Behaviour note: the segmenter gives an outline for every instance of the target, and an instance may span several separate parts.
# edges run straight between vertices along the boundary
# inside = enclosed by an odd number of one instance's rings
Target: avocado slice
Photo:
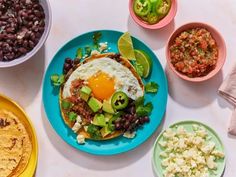
[[[96,114],[92,122],[92,124],[102,127],[106,126],[105,116],[102,114]]]
[[[110,122],[109,121],[113,116],[113,114],[108,113],[104,112],[104,114],[106,122]]]
[[[80,90],[80,96],[83,100],[87,102],[90,96],[92,90],[87,86],[83,86]]]
[[[100,130],[102,137],[106,137],[108,135],[112,132],[108,127],[109,126],[106,126],[104,127]]]
[[[98,111],[102,108],[102,103],[100,101],[93,97],[91,97],[88,102],[89,107],[91,108],[93,112],[97,112]]]
[[[103,102],[103,108],[102,108],[104,112],[111,113],[109,114],[114,114],[115,112],[113,108],[112,107],[111,103],[109,101],[105,100]]]

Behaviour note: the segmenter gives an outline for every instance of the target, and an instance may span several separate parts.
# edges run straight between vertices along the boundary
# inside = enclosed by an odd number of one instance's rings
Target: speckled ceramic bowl
[[[155,24],[151,25],[147,23],[135,15],[134,11],[133,10],[133,6],[134,0],[129,0],[129,8],[130,14],[134,21],[139,25],[145,28],[150,29],[159,29],[164,27],[168,25],[174,18],[177,12],[177,0],[171,0],[171,7],[169,12],[162,20]]]
[[[199,82],[207,80],[211,78],[217,74],[220,71],[223,66],[225,62],[226,56],[226,47],[225,42],[223,38],[219,32],[216,29],[209,25],[204,23],[197,22],[193,22],[184,25],[178,28],[171,36],[168,41],[166,49],[166,56],[167,62],[171,69],[176,75],[185,80],[193,82]],[[215,40],[218,46],[218,51],[219,51],[217,64],[214,70],[213,70],[205,76],[191,78],[177,71],[174,67],[171,62],[170,53],[170,47],[177,36],[182,32],[188,29],[194,28],[198,28],[196,27],[204,28],[208,30],[211,34]]]
[[[38,43],[32,50],[25,55],[22,56],[18,58],[8,62],[0,62],[0,68],[5,68],[15,66],[24,62],[31,58],[38,52],[45,42],[47,38],[51,28],[52,18],[51,10],[49,2],[49,0],[39,0],[44,10],[45,14],[45,30]]]

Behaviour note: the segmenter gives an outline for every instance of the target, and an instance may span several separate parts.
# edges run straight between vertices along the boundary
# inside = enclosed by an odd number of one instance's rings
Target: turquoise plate
[[[168,90],[166,77],[162,67],[158,59],[151,49],[142,42],[136,38],[132,37],[133,43],[135,49],[141,49],[145,51],[151,58],[153,62],[153,66],[152,71],[149,78],[143,82],[154,81],[159,84],[159,89],[158,94],[154,95],[149,94],[145,95],[145,100],[153,102],[154,108],[150,117],[151,120],[150,123],[144,125],[144,127],[139,129],[135,138],[133,139],[127,139],[122,136],[115,138],[111,140],[101,141],[86,140],[86,144],[82,145],[79,145],[76,140],[76,135],[64,122],[61,116],[60,112],[58,94],[58,90],[53,89],[50,80],[50,75],[57,73],[62,73],[63,64],[66,57],[74,58],[78,48],[93,44],[92,38],[94,31],[79,36],[73,39],[64,45],[57,53],[49,65],[46,72],[43,84],[43,102],[44,106],[48,119],[55,130],[62,139],[70,145],[77,149],[91,154],[100,155],[112,155],[126,152],[133,149],[137,147],[143,143],[153,134],[160,124],[163,118],[166,109]],[[107,30],[101,30],[102,34],[101,42],[108,42],[108,45],[110,48],[109,52],[118,52],[117,46],[117,42],[119,38],[123,33],[122,32]]]

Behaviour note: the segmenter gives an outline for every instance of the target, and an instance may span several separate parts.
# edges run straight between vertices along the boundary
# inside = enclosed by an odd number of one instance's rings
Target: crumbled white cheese
[[[82,119],[81,116],[78,115],[76,119],[76,122],[81,123],[82,123]]]
[[[72,129],[76,134],[82,126],[81,124],[76,122],[72,128]]]
[[[215,157],[213,156],[208,156],[210,157],[206,157],[206,159],[207,165],[209,169],[216,169],[217,168],[217,164],[215,162]]]
[[[202,146],[201,151],[206,154],[210,154],[214,149],[215,147],[215,143],[213,142],[209,142],[209,144],[206,144]]]
[[[172,128],[167,129],[163,134],[163,139],[158,142],[162,150],[159,155],[162,160],[161,164],[164,169],[164,177],[173,177],[177,176],[186,177],[209,177],[209,170],[211,170],[213,174],[216,169],[217,171],[217,159],[224,158],[224,153],[220,151],[215,149],[216,144],[212,141],[208,141],[212,138],[208,134],[206,130],[203,126],[193,125],[193,132],[188,132],[183,126],[178,126],[172,129]]]
[[[136,136],[136,132],[129,133],[131,132],[128,131],[124,133],[123,136],[130,139],[134,138]]]
[[[218,158],[224,158],[225,155],[223,155],[225,154],[217,150],[215,150],[211,152],[211,154]]]
[[[99,51],[102,52],[108,48],[108,43],[106,42],[102,43],[99,43]]]
[[[80,144],[84,144],[85,142],[85,137],[82,135],[78,135],[77,138],[77,142]]]
[[[88,126],[84,126],[84,129],[87,133],[88,127]]]
[[[76,121],[73,127],[72,128],[72,129],[76,134],[82,126],[82,124],[81,126],[82,120],[80,116],[77,116]]]

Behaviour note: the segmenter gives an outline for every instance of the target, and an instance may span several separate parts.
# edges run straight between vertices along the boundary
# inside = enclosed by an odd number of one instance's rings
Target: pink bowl
[[[221,69],[223,66],[225,62],[226,56],[226,47],[225,42],[223,38],[217,30],[210,26],[206,24],[198,22],[192,22],[194,23],[189,23],[182,26],[177,29],[171,36],[168,41],[166,49],[166,54],[167,62],[173,72],[179,76],[181,78],[188,81],[195,82],[199,82],[207,80],[211,78],[217,74]],[[188,29],[195,28],[196,28],[199,27],[207,29],[211,34],[215,40],[218,46],[219,53],[218,56],[218,60],[215,69],[213,70],[205,76],[201,77],[199,77],[191,78],[177,71],[174,67],[171,62],[170,53],[170,47],[173,43],[176,37],[182,32]]]
[[[151,25],[147,23],[135,15],[134,11],[133,10],[133,4],[134,0],[129,0],[129,9],[131,16],[136,23],[141,26],[148,29],[159,29],[164,27],[168,25],[174,18],[176,14],[177,10],[177,0],[170,0],[172,1],[171,8],[168,14],[159,22],[155,24]]]

